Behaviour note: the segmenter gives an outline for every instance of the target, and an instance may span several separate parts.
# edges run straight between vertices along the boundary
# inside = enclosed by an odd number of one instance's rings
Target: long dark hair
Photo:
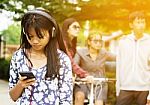
[[[69,27],[72,23],[77,22],[77,20],[73,18],[66,18],[68,19],[64,20],[62,27],[62,33],[66,43],[68,50],[73,52],[73,56],[76,52],[76,47],[77,41],[77,37],[74,37],[72,40],[70,39],[67,31],[68,31]]]
[[[43,38],[43,36],[41,30],[42,29],[48,30],[49,32],[50,38],[49,36],[49,41],[44,50],[44,52],[47,57],[47,70],[46,77],[49,77],[54,78],[59,75],[60,63],[59,56],[57,50],[58,47],[63,51],[66,53],[66,49],[63,40],[60,30],[60,29],[57,23],[53,17],[48,11],[38,9],[36,10],[27,12],[23,17],[21,23],[21,33],[20,48],[25,49],[30,49],[31,47],[31,46],[27,40],[26,35],[30,38],[28,31],[30,27],[32,27],[34,28],[36,33],[39,38]],[[32,66],[32,63],[28,57],[26,53],[27,52],[23,50],[25,55],[31,64]]]

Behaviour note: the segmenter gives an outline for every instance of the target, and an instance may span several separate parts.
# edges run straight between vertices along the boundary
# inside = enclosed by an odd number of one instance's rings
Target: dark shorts
[[[136,105],[145,105],[147,101],[147,97],[149,92],[147,91],[135,91],[121,90],[118,97],[117,96],[117,101],[116,105],[133,105],[131,104],[136,103]]]
[[[107,99],[108,85],[107,83],[102,83],[100,84],[94,85],[94,99],[97,100],[102,100],[106,101]],[[75,84],[74,89],[74,94],[79,91],[82,91],[85,95],[87,100],[88,96],[89,98],[90,92],[90,85],[85,84],[81,84],[79,85]]]

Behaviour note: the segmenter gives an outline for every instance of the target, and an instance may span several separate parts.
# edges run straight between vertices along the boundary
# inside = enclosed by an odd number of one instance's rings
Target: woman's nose
[[[39,43],[40,39],[38,37],[34,37],[32,41],[34,43]]]

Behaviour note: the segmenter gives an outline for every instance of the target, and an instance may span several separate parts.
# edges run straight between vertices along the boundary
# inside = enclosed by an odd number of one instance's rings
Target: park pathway
[[[0,105],[15,105],[15,104],[10,98],[8,94],[8,82],[3,80],[0,80]]]

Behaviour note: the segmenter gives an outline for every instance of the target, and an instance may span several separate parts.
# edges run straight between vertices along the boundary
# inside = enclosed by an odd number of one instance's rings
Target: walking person
[[[71,63],[69,58],[66,54],[65,55],[66,51],[64,44],[60,31],[60,29],[57,23],[50,13],[45,10],[38,9],[30,11],[24,14],[24,15],[21,22],[21,41],[20,48],[13,54],[10,65],[10,69],[9,88],[10,88],[9,93],[13,101],[16,101],[17,105],[72,105],[72,93],[73,89],[72,76],[72,68]],[[34,78],[30,79],[27,79],[27,76],[20,76],[19,72],[23,72],[21,71],[31,72],[34,74]],[[60,50],[58,48],[59,46]]]
[[[149,48],[150,42],[150,37],[148,34],[144,33],[146,26],[146,19],[144,13],[139,11],[137,11],[132,13],[129,16],[129,25],[132,30],[132,33],[122,38],[119,42],[118,52],[117,59],[117,65],[116,78],[117,80],[116,85],[116,89],[117,101],[116,105],[132,105],[134,101],[138,105],[150,105],[150,97],[149,93],[150,87],[150,46]]]

